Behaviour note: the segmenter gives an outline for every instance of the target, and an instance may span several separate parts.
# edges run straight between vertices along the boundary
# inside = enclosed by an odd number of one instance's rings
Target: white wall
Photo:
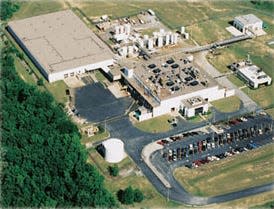
[[[171,108],[175,108],[177,111],[181,106],[182,100],[185,100],[191,98],[191,97],[200,96],[204,99],[208,99],[208,101],[212,101],[224,98],[225,94],[225,89],[219,89],[218,86],[213,86],[215,87],[212,87],[204,89],[187,94],[186,94],[176,97],[162,101],[161,102],[160,106],[153,108],[153,117],[154,117],[168,113],[172,112],[171,111]]]
[[[104,60],[106,61],[99,62],[92,64],[87,65],[75,68],[62,71],[54,73],[52,73],[48,75],[48,79],[50,83],[59,80],[63,80],[65,74],[68,74],[68,77],[71,77],[70,73],[74,73],[74,76],[78,74],[81,74],[87,72],[85,71],[89,71],[97,69],[104,67],[106,67],[110,65],[113,65],[114,62],[113,59],[108,59],[110,60]]]

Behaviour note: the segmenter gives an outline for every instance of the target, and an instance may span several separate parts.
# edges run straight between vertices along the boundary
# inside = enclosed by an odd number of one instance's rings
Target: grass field
[[[106,130],[105,130],[101,133],[99,133],[93,136],[89,137],[86,135],[82,136],[81,143],[85,144],[90,142],[94,142],[92,143],[106,139],[110,136],[110,133]]]
[[[260,205],[257,205],[253,207],[250,208],[252,209],[262,209],[260,208],[269,209],[273,209],[274,207],[274,200],[271,201]]]
[[[224,209],[222,208],[229,209],[236,209],[234,208],[243,209],[249,209],[254,207],[258,209],[271,209],[270,207],[266,207],[269,206],[266,204],[274,200],[274,191],[269,191],[271,192],[265,192],[257,195],[253,195],[245,198],[243,198],[236,200],[223,203],[210,205],[202,207],[204,209]],[[255,207],[259,205],[261,206],[259,207]]]
[[[64,1],[58,0],[52,0],[48,1],[20,1],[20,10],[15,13],[12,18],[13,20],[16,19],[20,19],[29,17],[58,11],[63,10],[68,8]]]
[[[24,65],[23,65],[18,57],[14,56],[14,62],[16,70],[22,80],[23,80],[27,83],[34,85],[36,85],[36,83],[34,79],[33,75],[32,75],[28,72],[27,71],[27,70]]]
[[[132,186],[134,188],[138,188],[144,193],[145,199],[142,203],[135,204],[129,207],[140,208],[168,208],[182,206],[172,201],[167,202],[166,198],[160,195],[145,177],[141,175],[136,166],[133,162],[129,157],[126,158],[121,162],[117,164],[119,168],[119,176],[115,177],[110,176],[108,172],[108,166],[113,165],[108,163],[93,149],[90,149],[89,162],[96,166],[105,177],[105,184],[108,189],[115,195],[119,189],[123,189],[128,186]]]
[[[249,151],[236,156],[213,162],[202,166],[196,169],[189,169],[184,167],[176,169],[174,173],[176,177],[184,186],[188,191],[194,194],[202,196],[211,196],[223,194],[258,185],[260,185],[274,181],[274,167],[272,166],[274,162],[274,145],[270,143],[270,145],[259,148],[255,150]]]
[[[243,91],[256,102],[262,107],[267,107],[274,104],[274,86],[273,84],[270,86],[264,87],[258,88],[260,89],[253,90],[248,88],[244,88]]]
[[[218,111],[223,112],[233,112],[239,110],[241,102],[241,100],[236,96],[232,96],[227,98],[226,98],[211,102],[211,103]]]
[[[102,83],[106,80],[106,78],[101,71],[98,70],[95,72],[95,76],[98,81]]]
[[[157,117],[151,119],[140,122],[135,123],[134,126],[141,130],[145,132],[156,133],[165,132],[171,129],[171,125],[169,124],[168,120],[172,118],[170,115],[165,115]]]

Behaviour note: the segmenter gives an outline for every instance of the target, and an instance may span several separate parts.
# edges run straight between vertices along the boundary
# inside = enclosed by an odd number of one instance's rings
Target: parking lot
[[[159,140],[157,143],[163,145],[163,149],[154,154],[153,159],[161,159],[161,165],[167,164],[173,167],[186,166],[190,168],[197,167],[205,163],[207,163],[237,154],[241,152],[251,150],[271,142],[273,141],[273,121],[270,117],[261,115],[256,117],[250,116],[232,120],[225,124],[218,124],[223,128],[224,132],[218,134],[214,132],[213,133],[193,132],[184,133]]]
[[[85,118],[91,122],[98,122],[118,116],[123,115],[128,107],[129,107],[132,101],[131,97],[125,97],[117,99],[108,89],[105,89],[103,85],[99,83],[92,83],[94,84],[87,85],[83,87],[76,90],[75,101],[75,106],[77,113],[81,117]]]

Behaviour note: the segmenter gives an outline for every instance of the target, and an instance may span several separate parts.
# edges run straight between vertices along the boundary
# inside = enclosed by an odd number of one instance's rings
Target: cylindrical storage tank
[[[127,47],[125,46],[123,46],[122,49],[123,56],[126,56],[127,54]]]
[[[174,36],[174,44],[177,44],[178,40],[178,34],[175,33]]]
[[[168,33],[165,37],[165,45],[168,45],[170,41],[170,35]]]
[[[144,40],[148,40],[149,38],[149,36],[148,35],[144,35]]]
[[[157,40],[157,43],[158,47],[162,47],[163,45],[163,37],[161,36],[159,36]]]
[[[130,24],[126,24],[125,27],[125,31],[126,35],[129,35],[130,33],[131,25]]]
[[[119,34],[120,27],[119,26],[115,26],[115,34]]]
[[[184,33],[185,39],[189,39],[189,33],[185,33],[185,35]]]
[[[122,24],[120,27],[120,34],[124,33],[124,26]]]
[[[133,54],[133,46],[128,46],[128,56],[132,56]]]
[[[153,49],[153,39],[152,38],[148,40],[148,49]]]
[[[157,38],[158,34],[158,32],[153,32],[153,37],[156,38]]]
[[[139,46],[143,48],[144,46],[144,41],[141,39],[139,39],[138,42]]]
[[[124,144],[120,139],[112,138],[102,142],[102,144],[105,149],[105,160],[110,163],[117,163],[123,160],[125,156],[124,145]]]
[[[163,36],[165,32],[164,29],[160,29],[161,36],[162,34]]]
[[[181,28],[181,34],[184,34],[185,32],[185,27],[183,25]]]
[[[170,43],[173,44],[174,44],[174,34],[170,34]]]

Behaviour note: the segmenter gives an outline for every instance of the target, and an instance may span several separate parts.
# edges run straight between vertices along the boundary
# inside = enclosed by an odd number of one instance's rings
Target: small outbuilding
[[[244,33],[253,32],[251,33],[256,33],[256,31],[261,31],[263,28],[263,21],[253,14],[248,14],[246,15],[238,16],[234,18],[233,26],[239,30]]]
[[[104,150],[104,156],[106,161],[110,163],[117,163],[121,161],[125,158],[126,155],[124,149],[124,143],[119,139],[115,138],[111,138],[103,142],[102,143]]]

